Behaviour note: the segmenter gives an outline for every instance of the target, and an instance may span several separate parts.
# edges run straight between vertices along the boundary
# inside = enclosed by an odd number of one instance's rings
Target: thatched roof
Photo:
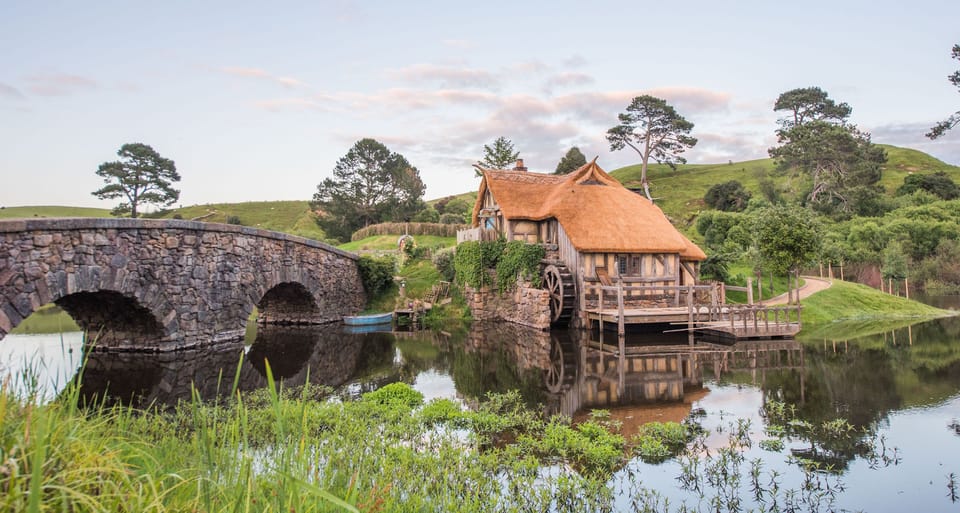
[[[577,250],[581,252],[612,253],[679,253],[685,260],[704,260],[706,255],[674,227],[659,208],[647,199],[629,190],[600,168],[594,160],[568,175],[548,175],[522,171],[484,170],[472,221],[477,227],[485,193],[489,188],[506,219],[539,221],[551,218],[556,218]]]

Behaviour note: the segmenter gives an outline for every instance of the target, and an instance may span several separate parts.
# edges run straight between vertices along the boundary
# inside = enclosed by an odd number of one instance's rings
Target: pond
[[[449,327],[442,331],[351,334],[340,325],[315,328],[260,328],[253,341],[176,353],[83,353],[81,334],[9,335],[0,342],[0,373],[10,374],[16,387],[34,381],[49,399],[75,378],[83,355],[87,357],[80,392],[140,404],[170,404],[189,397],[192,383],[202,398],[212,399],[236,382],[243,391],[267,386],[265,360],[275,376],[292,386],[310,382],[334,387],[337,396],[347,399],[396,381],[408,382],[428,399],[451,398],[470,408],[492,392],[519,390],[529,407],[582,420],[592,408],[608,410],[628,439],[647,421],[694,423],[707,431],[700,443],[715,456],[731,443],[732,434],[743,451],[742,482],[731,492],[731,480],[711,485],[706,464],[695,471],[705,481],[690,483],[691,460],[674,458],[655,464],[634,458],[609,478],[620,509],[631,510],[637,483],[667,499],[674,508],[680,501],[709,510],[709,497],[735,494],[751,496],[750,467],[762,470],[762,487],[804,490],[813,475],[816,493],[830,492],[823,509],[957,511],[960,501],[960,317],[919,323],[879,326],[875,323],[834,325],[820,332],[804,333],[800,339],[717,345],[699,341],[689,346],[686,335],[635,335],[627,340],[629,352],[621,358],[606,349],[617,344],[616,335],[592,333],[538,332],[504,323]],[[828,430],[806,429],[802,426],[823,426],[842,418],[858,435],[838,441]],[[796,412],[786,417],[770,414],[779,405],[792,405]],[[820,462],[819,472],[801,470],[809,462]]]

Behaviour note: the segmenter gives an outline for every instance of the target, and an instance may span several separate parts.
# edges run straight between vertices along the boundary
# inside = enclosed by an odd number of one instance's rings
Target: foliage
[[[358,228],[385,221],[406,221],[422,208],[422,198],[425,188],[418,171],[401,155],[391,151],[380,142],[367,138],[359,141],[338,161],[333,170],[333,177],[324,179],[318,186],[311,205],[320,210],[318,222],[328,235],[347,241]]]
[[[907,272],[908,264],[905,251],[902,244],[898,241],[895,241],[885,247],[883,251],[881,270],[883,278],[888,279],[901,280],[907,277]]]
[[[174,161],[162,157],[151,146],[141,143],[130,143],[122,145],[117,154],[121,160],[101,164],[95,174],[103,178],[106,185],[91,194],[100,199],[124,198],[126,201],[120,203],[113,211],[114,215],[130,214],[131,218],[137,218],[139,214],[138,208],[144,204],[153,204],[163,206],[173,205],[179,198],[180,191],[173,188],[172,184],[181,181],[176,169]]]
[[[383,235],[394,235],[398,236],[406,234],[416,236],[427,235],[441,237],[456,237],[457,231],[467,227],[464,225],[455,225],[436,223],[421,223],[417,222],[401,223],[394,223],[380,223],[364,227],[353,233],[351,237],[351,241],[357,241],[374,236]]]
[[[899,196],[912,194],[919,190],[925,191],[934,195],[944,200],[950,200],[960,198],[960,187],[952,180],[948,174],[942,171],[931,174],[912,174],[905,177],[903,184],[895,193]]]
[[[728,235],[733,228],[742,224],[748,217],[744,214],[732,212],[714,211],[705,211],[698,216],[696,224],[696,229],[699,234],[704,237],[705,244],[710,248],[720,250],[725,245]]]
[[[708,255],[706,259],[701,263],[700,274],[700,278],[704,280],[713,280],[726,283],[730,280],[729,266],[730,258],[728,255],[721,253],[713,253]]]
[[[651,422],[643,425],[631,441],[634,446],[634,452],[644,461],[650,463],[658,463],[677,455],[684,450],[689,442],[693,440],[694,434],[687,425],[674,422]]]
[[[457,249],[453,247],[441,249],[435,252],[432,257],[432,264],[436,267],[442,278],[445,281],[453,282],[456,275],[456,270],[454,264],[454,256]]]
[[[428,206],[417,213],[413,218],[413,222],[428,223],[439,223],[440,215],[435,208]]]
[[[227,216],[226,221],[227,224],[237,225],[241,225],[243,224],[241,220],[238,216],[234,215],[229,215],[231,216]]]
[[[469,285],[475,288],[479,288],[490,283],[489,271],[496,268],[501,255],[506,245],[505,241],[501,239],[496,241],[468,241],[458,244],[454,259],[454,267],[456,271],[456,279],[458,283]]]
[[[567,174],[583,166],[587,163],[586,158],[577,146],[573,146],[561,159],[558,164],[554,173],[555,175]]]
[[[445,213],[441,215],[439,220],[441,224],[449,226],[464,226],[464,216],[460,214],[449,213]]]
[[[368,297],[374,297],[386,290],[392,285],[396,261],[391,257],[374,257],[363,255],[358,259],[358,267],[363,285]]]
[[[447,202],[444,208],[444,214],[453,214],[461,216],[461,219],[472,210],[472,204],[469,204],[464,198],[454,198]]]
[[[795,89],[782,93],[777,99],[774,106],[776,112],[786,111],[788,116],[777,121],[783,129],[788,129],[805,124],[806,122],[819,120],[823,121],[842,122],[848,118],[853,110],[847,103],[837,103],[828,97],[828,93],[817,87],[808,87]]]
[[[539,273],[540,263],[546,253],[542,246],[535,244],[528,244],[521,241],[510,241],[504,246],[502,254],[498,257],[496,266],[498,290],[502,292],[512,289],[516,282],[518,276],[525,280],[533,280],[535,288],[539,286]]]
[[[767,208],[756,213],[753,219],[753,233],[756,246],[765,264],[773,271],[782,274],[788,271],[795,271],[815,258],[819,252],[821,237],[821,226],[810,212],[800,208],[781,205]]]
[[[739,181],[732,180],[711,187],[704,196],[704,202],[710,207],[718,210],[739,212],[744,210],[751,197],[751,193],[747,191]]]
[[[496,170],[507,169],[511,169],[515,164],[519,156],[519,152],[514,149],[513,142],[505,137],[500,136],[490,145],[484,145],[484,153],[483,157],[477,164],[484,169],[492,169]],[[475,168],[476,176],[481,176],[480,171]]]
[[[423,404],[424,400],[423,394],[417,391],[405,383],[399,382],[395,382],[383,386],[374,391],[364,394],[361,401],[387,406],[398,406],[410,409],[415,408]]]
[[[960,124],[960,111],[957,111],[945,120],[936,124],[926,135],[929,139],[936,139],[942,136],[949,130]],[[950,83],[960,89],[960,69],[946,77]],[[952,49],[951,56],[954,59],[960,61],[960,44],[955,44]]]
[[[642,164],[641,171],[641,183],[648,199],[650,197],[647,173],[649,159],[653,158],[656,162],[669,165],[674,170],[678,163],[682,164],[687,161],[679,155],[697,144],[697,139],[689,135],[694,125],[676,112],[665,100],[648,95],[634,97],[624,113],[618,114],[619,124],[608,130],[606,136],[612,151],[622,150],[627,145],[640,155]]]
[[[877,184],[881,178],[881,167],[886,161],[886,154],[882,148],[871,143],[869,134],[846,122],[851,110],[846,103],[837,104],[818,88],[805,88],[782,92],[775,105],[775,111],[787,111],[787,116],[778,121],[780,127],[776,132],[779,146],[770,148],[769,153],[778,163],[781,170],[796,168],[808,174],[813,181],[805,201],[815,208],[839,218],[855,214],[868,215],[880,215],[883,209],[878,198],[882,190]]]

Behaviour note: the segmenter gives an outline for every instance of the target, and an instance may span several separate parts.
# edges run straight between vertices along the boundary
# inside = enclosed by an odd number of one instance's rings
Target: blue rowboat
[[[391,323],[393,318],[393,312],[388,312],[388,313],[354,316],[344,316],[343,319],[345,324],[349,326],[358,326],[375,325]]]

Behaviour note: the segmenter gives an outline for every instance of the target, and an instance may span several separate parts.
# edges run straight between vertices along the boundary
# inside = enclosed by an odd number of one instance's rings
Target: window
[[[620,276],[641,276],[641,266],[642,262],[641,255],[617,255],[616,260],[618,271]]]

